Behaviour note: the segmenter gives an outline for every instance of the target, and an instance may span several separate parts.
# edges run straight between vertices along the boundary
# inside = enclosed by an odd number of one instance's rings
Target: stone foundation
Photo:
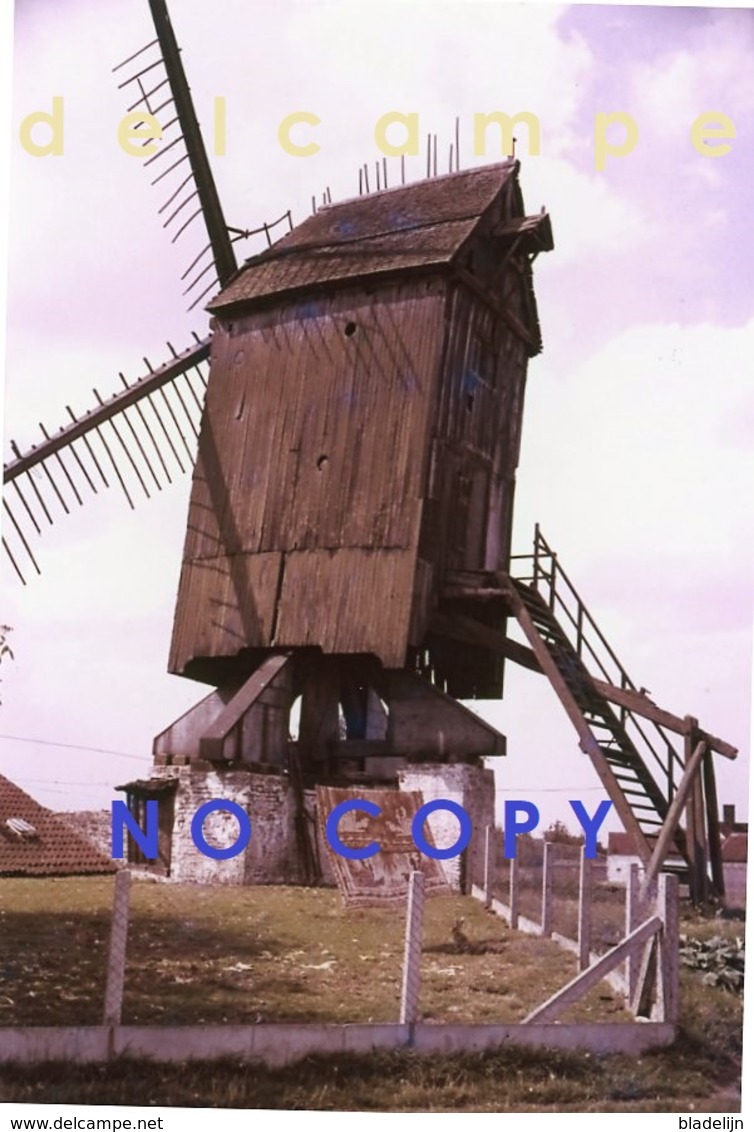
[[[287,778],[274,774],[254,773],[244,769],[222,770],[197,769],[190,766],[154,768],[153,777],[177,779],[169,876],[179,882],[239,885],[299,883],[301,879],[297,865],[293,797]],[[227,860],[218,860],[205,855],[195,845],[191,835],[191,824],[198,807],[215,798],[234,801],[250,816],[253,834],[245,851]],[[228,811],[219,811],[208,815],[203,825],[203,833],[208,844],[221,848],[233,845],[238,838],[238,820]]]
[[[278,773],[258,773],[247,768],[222,769],[188,763],[184,765],[160,765],[153,767],[152,780],[176,781],[170,854],[169,877],[180,882],[237,885],[276,884],[301,884],[304,880],[298,854],[295,818],[295,796],[287,777]],[[483,884],[484,858],[484,830],[494,819],[494,772],[475,765],[434,763],[405,766],[398,773],[400,790],[420,792],[425,802],[443,797],[461,804],[472,822],[473,834],[468,848],[460,856],[441,862],[453,890],[470,892],[472,884]],[[208,800],[225,799],[235,802],[250,816],[253,834],[244,852],[222,861],[205,855],[194,845],[190,826],[198,808]],[[208,815],[202,828],[207,843],[221,849],[234,845],[238,836],[238,821],[230,812],[220,811]],[[450,812],[438,811],[427,820],[438,847],[454,845],[459,832],[457,819]],[[317,831],[318,855],[325,885],[335,884],[328,851]],[[310,819],[315,816],[315,793],[307,790],[303,799]],[[317,822],[308,821],[309,831],[317,830]]]

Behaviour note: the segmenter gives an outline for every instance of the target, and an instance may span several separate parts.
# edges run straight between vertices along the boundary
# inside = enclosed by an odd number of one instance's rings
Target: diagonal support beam
[[[250,710],[290,661],[290,653],[268,656],[253,673],[207,728],[199,741],[199,750],[200,758],[210,761],[222,760],[225,756],[225,743],[246,714]]]
[[[524,1019],[524,1024],[538,1023],[555,1021],[566,1008],[577,1001],[616,967],[632,952],[654,936],[663,926],[662,918],[655,915],[637,927],[617,945],[584,970]]]
[[[690,758],[669,809],[645,872],[640,894],[640,901],[645,899],[653,882],[660,870],[673,840],[687,801],[695,780],[700,770],[700,766],[706,750],[706,742],[702,739],[696,746]]]

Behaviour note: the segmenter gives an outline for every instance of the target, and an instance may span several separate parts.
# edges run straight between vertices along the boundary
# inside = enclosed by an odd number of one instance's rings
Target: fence
[[[0,1060],[103,1059],[124,1052],[158,1058],[250,1056],[276,1064],[315,1051],[411,1047],[418,1049],[480,1049],[506,1042],[634,1052],[673,1040],[677,1012],[677,905],[673,878],[664,879],[647,901],[640,903],[636,876],[629,890],[625,937],[599,954],[590,946],[595,886],[589,865],[552,845],[538,863],[523,856],[511,869],[487,855],[485,887],[475,891],[476,901],[461,897],[424,901],[422,873],[413,873],[405,909],[344,911],[334,890],[184,886],[133,879],[127,871],[74,887],[58,881],[50,901],[60,901],[41,950],[33,954],[28,911],[2,917],[15,935],[14,955],[24,953],[23,924],[27,931],[24,972],[0,962]],[[625,1021],[590,1021],[605,1016],[598,985],[606,975],[631,1012],[618,1015],[652,1020],[640,1028]],[[33,995],[17,996],[29,972],[36,978]],[[546,949],[548,980],[530,977],[542,960]],[[525,932],[550,937],[553,943],[532,947]],[[523,987],[518,998],[505,987],[515,975]],[[33,882],[16,881],[17,893],[33,892]],[[569,1008],[573,1022],[550,1024]],[[558,929],[576,922],[575,939]],[[74,892],[78,902],[74,910],[62,898]],[[505,919],[490,919],[484,904]],[[538,883],[538,913],[531,898]],[[488,849],[496,842],[489,830]]]
[[[627,887],[607,884],[604,866],[585,856],[585,848],[549,842],[521,842],[521,852],[507,862],[507,877],[501,868],[496,846],[502,843],[502,832],[488,826],[485,832],[484,886],[474,888],[474,895],[517,930],[553,939],[577,956],[578,974],[563,990],[530,1014],[526,1021],[552,1020],[603,977],[623,995],[633,1016],[678,1024],[679,946],[678,877],[664,874],[647,886],[637,865],[631,865]],[[556,881],[559,868],[567,878],[558,899]],[[600,934],[595,932],[595,909],[600,909]],[[507,879],[507,901],[497,897]],[[532,904],[538,909],[538,919],[531,915]],[[556,920],[563,920],[562,930],[556,930]],[[526,898],[528,916],[521,910]],[[618,913],[623,929],[618,928]]]

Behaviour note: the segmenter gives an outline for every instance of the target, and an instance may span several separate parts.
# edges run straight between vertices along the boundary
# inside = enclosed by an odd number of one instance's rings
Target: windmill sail
[[[237,268],[234,242],[263,234],[268,245],[272,243],[272,233],[282,225],[292,228],[291,212],[285,212],[275,220],[254,229],[230,228],[226,223],[165,0],[148,0],[157,37],[116,66],[114,72],[129,72],[118,88],[139,95],[128,107],[128,112],[144,111],[160,124],[162,140],[157,151],[146,159],[145,164],[154,175],[151,183],[169,191],[158,211],[174,243],[201,217],[206,231],[207,241],[183,273],[184,296],[194,292],[189,310],[195,309],[210,292],[226,284]]]
[[[196,272],[186,291],[191,290],[202,280],[205,289],[195,297],[194,306],[216,285],[227,281],[236,269],[236,258],[210,166],[172,25],[164,0],[149,0],[157,38],[113,69],[117,72],[127,67],[133,71],[119,85],[119,89],[137,92],[139,97],[128,107],[129,112],[144,111],[160,123],[162,139],[157,151],[144,162],[157,170],[152,184],[161,183],[171,176],[178,185],[159,210],[161,215],[167,211],[164,227],[174,227],[173,242],[196,220],[202,216],[209,241],[199,254],[184,277]],[[204,262],[209,252],[212,258]]]
[[[40,423],[43,440],[23,454],[12,440],[10,444],[14,457],[3,469],[5,528],[2,544],[18,576],[25,583],[24,567],[29,561],[38,574],[40,570],[31,544],[45,526],[53,524],[56,512],[68,514],[73,506],[82,505],[86,495],[117,483],[133,509],[135,495],[150,495],[193,466],[205,392],[210,341],[207,336],[156,369],[144,358],[147,373],[131,384],[121,375],[124,388],[104,400],[95,388],[96,405],[80,418],[66,405],[71,422],[52,434]]]

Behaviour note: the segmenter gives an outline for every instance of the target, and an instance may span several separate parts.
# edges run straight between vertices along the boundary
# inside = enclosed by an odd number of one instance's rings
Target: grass
[[[275,1070],[224,1062],[160,1065],[124,1060],[106,1065],[0,1066],[0,1101],[373,1111],[608,1112],[737,1112],[741,1064],[742,998],[705,984],[697,971],[681,971],[682,1028],[675,1046],[632,1058],[509,1048],[484,1054],[422,1057],[406,1052],[312,1058]],[[212,889],[135,884],[124,1022],[375,1021],[397,1018],[403,913],[360,909],[345,912],[335,891],[291,889]],[[112,879],[0,882],[3,979],[0,992],[0,1025],[100,1022]],[[423,1018],[432,1021],[516,1021],[573,975],[573,958],[551,942],[513,932],[474,901],[455,897],[427,901],[421,999]],[[627,1018],[608,990],[597,991],[569,1017],[618,1020]],[[743,934],[743,923],[685,916],[680,930],[696,938]],[[474,954],[459,951],[452,930],[461,917]]]

